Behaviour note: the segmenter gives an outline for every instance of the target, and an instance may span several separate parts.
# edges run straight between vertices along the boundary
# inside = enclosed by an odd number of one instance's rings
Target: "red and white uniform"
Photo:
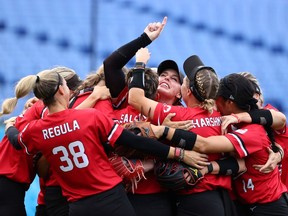
[[[251,166],[258,164],[265,164],[268,159],[267,147],[270,147],[271,143],[267,135],[265,129],[261,125],[253,124],[239,124],[239,129],[225,135],[232,143],[239,158],[245,158],[245,162],[247,169],[247,171],[236,179],[233,182],[238,199],[245,204],[262,203],[266,203],[274,201],[280,198],[283,192],[287,191],[286,187],[281,181],[280,175],[278,167],[271,172],[266,174],[260,172]]]
[[[109,98],[105,100],[100,100],[95,103],[95,105],[91,108],[93,108],[98,110],[107,116],[112,118],[113,116],[113,109],[112,104]],[[73,108],[75,108],[83,102],[92,92],[90,91],[78,95],[76,100],[72,107]]]
[[[281,163],[281,177],[282,181],[288,189],[288,132],[286,124],[284,128],[280,130],[274,131],[274,135],[276,143],[280,145],[281,145],[282,148],[284,152],[284,156]],[[278,111],[276,108],[269,104],[268,104],[263,108],[266,109],[272,109]]]
[[[192,120],[193,126],[191,131],[204,137],[207,137],[221,134],[221,116],[219,112],[215,111],[211,114],[210,114],[205,110],[199,107],[189,108],[190,107],[173,106],[161,103],[158,103],[154,113],[153,124],[161,124],[165,118],[169,113],[176,113],[176,116],[171,120],[176,121]],[[184,194],[189,194],[201,192],[209,190],[214,190],[219,187],[231,190],[231,180],[230,176],[225,176],[210,174],[206,174],[202,180],[193,188],[188,190],[184,190],[179,193]],[[208,154],[209,161],[220,159],[223,155],[219,153],[215,154]]]
[[[150,194],[159,193],[165,191],[166,191],[158,182],[155,175],[153,171],[148,171],[150,172],[145,173],[146,180],[142,179],[138,184],[137,182],[137,189],[135,189],[134,193],[137,194]],[[141,116],[141,115],[137,110],[132,107],[132,106],[129,105],[125,108],[123,108],[118,110],[114,110],[114,120],[120,124],[123,124],[134,121],[134,120],[138,121],[143,118],[145,119],[147,117]]]
[[[127,85],[121,92],[117,98],[116,101],[113,102],[113,107],[115,110],[118,109],[122,109],[127,107],[128,105],[128,94],[129,90]]]
[[[112,188],[121,182],[122,180],[114,171],[107,157],[102,144],[108,141],[113,146],[116,141],[124,129],[95,109],[85,109],[81,110],[69,109],[57,113],[51,114],[42,119],[31,122],[20,134],[19,139],[28,154],[41,151],[48,161],[63,191],[63,195],[67,197],[68,201],[72,202],[85,197],[103,192]]]
[[[0,175],[5,176],[11,180],[21,183],[27,184],[27,189],[33,181],[36,174],[35,170],[33,166],[33,155],[29,155],[25,154],[24,149],[20,150],[16,150],[10,143],[6,135],[2,139],[0,146]],[[42,102],[38,101],[23,114],[19,115],[16,119],[15,127],[20,131],[25,127],[27,123],[38,118],[42,113],[44,107]]]

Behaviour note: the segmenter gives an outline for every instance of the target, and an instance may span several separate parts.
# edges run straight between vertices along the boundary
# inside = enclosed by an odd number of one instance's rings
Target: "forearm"
[[[100,97],[96,96],[92,94],[90,94],[85,100],[76,107],[75,108],[75,109],[79,109],[90,108],[94,106],[97,102],[98,101],[100,100]]]
[[[236,175],[239,173],[241,173],[247,170],[244,159],[236,159],[235,157],[231,156],[224,158],[216,160],[217,161],[211,161],[210,165],[209,165],[203,170],[207,171],[204,173],[208,173],[222,175]]]
[[[107,58],[103,61],[106,84],[106,85],[110,90],[112,98],[114,98],[118,96],[122,90],[126,85],[125,79],[125,75],[122,70],[122,69],[132,58],[140,48],[145,47],[151,43],[152,42],[147,35],[148,34],[143,33],[141,36],[134,40],[126,44],[115,51]]]
[[[130,131],[124,130],[123,131],[119,138],[117,139],[116,144],[119,145],[125,145],[131,148],[133,148],[148,154],[151,154],[158,157],[166,159],[175,159],[180,161],[188,162],[188,164],[190,159],[188,155],[185,158],[184,150],[177,149],[171,146],[162,143],[158,141],[153,139],[140,136],[136,136],[132,133]]]
[[[22,148],[19,142],[18,141],[18,137],[19,133],[18,128],[17,130],[14,126],[10,126],[6,131],[7,132],[5,132],[9,141],[15,149],[19,150],[22,149]]]
[[[116,144],[119,145],[125,145],[127,146],[149,154],[152,154],[159,157],[163,158],[167,158],[171,156],[170,149],[170,147],[156,140],[150,139],[145,137],[137,136],[126,130],[123,130],[123,131],[119,138],[117,139]]]
[[[283,129],[286,125],[286,116],[281,112],[274,110],[270,109],[269,111],[270,111],[272,116],[273,122],[271,126],[274,130],[278,130]]]
[[[259,109],[260,110],[255,110],[248,112],[234,114],[238,116],[240,122],[251,123],[255,123],[263,125],[271,126],[274,130],[278,130],[283,128],[286,124],[286,118],[284,114],[278,111],[273,110]]]

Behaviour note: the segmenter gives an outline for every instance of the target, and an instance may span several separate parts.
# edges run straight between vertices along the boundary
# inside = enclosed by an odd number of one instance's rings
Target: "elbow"
[[[281,115],[278,115],[277,121],[273,122],[272,127],[273,129],[278,130],[283,129],[286,125],[286,117],[285,115],[281,113]]]
[[[286,125],[286,117],[283,113],[282,115],[281,120],[282,127],[280,128],[284,128]]]

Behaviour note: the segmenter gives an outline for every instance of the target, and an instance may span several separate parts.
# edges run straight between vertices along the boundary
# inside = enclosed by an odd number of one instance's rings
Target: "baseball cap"
[[[184,71],[186,75],[190,82],[190,87],[194,96],[201,102],[205,100],[205,98],[200,94],[199,90],[196,85],[197,85],[196,80],[196,76],[199,71],[204,69],[209,70],[213,72],[217,75],[215,71],[212,67],[206,66],[203,63],[200,58],[196,55],[192,55],[185,60],[183,64]]]
[[[226,76],[220,80],[220,84],[219,89],[217,93],[217,97],[221,96],[222,97],[226,99],[228,99],[235,102],[238,106],[240,108],[244,110],[248,111],[252,109],[257,108],[257,100],[254,98],[254,94],[256,90],[252,83],[248,79],[241,75],[239,74],[233,73]]]
[[[193,55],[189,57],[188,57],[185,61],[183,65],[184,71],[189,80],[194,84],[195,78],[196,75],[199,70],[203,69],[207,69],[211,70],[216,73],[214,69],[212,67],[206,66],[204,64],[201,60],[197,55]]]
[[[158,67],[157,70],[158,75],[161,75],[161,73],[169,69],[175,70],[178,74],[179,79],[181,84],[182,84],[184,76],[183,75],[179,70],[179,68],[176,62],[172,60],[165,60],[161,62]]]

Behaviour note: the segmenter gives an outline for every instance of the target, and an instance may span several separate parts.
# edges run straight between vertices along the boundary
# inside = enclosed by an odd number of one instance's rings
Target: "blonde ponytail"
[[[29,75],[19,80],[19,81],[15,87],[15,97],[6,99],[4,101],[2,104],[2,109],[0,113],[0,116],[12,113],[14,110],[17,104],[18,100],[19,99],[29,94],[32,90],[35,84],[37,77],[38,76],[33,75]]]

